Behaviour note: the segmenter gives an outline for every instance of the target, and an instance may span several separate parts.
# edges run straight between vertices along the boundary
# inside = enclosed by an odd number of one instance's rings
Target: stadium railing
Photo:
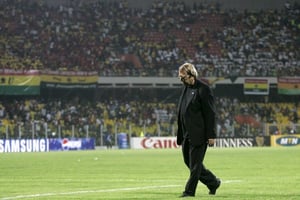
[[[95,138],[96,144],[98,146],[105,146],[105,139],[107,134],[111,134],[113,139],[113,145],[117,145],[117,138],[119,134],[123,133],[127,134],[129,138],[134,137],[150,137],[154,136],[163,137],[167,136],[174,137],[176,134],[176,128],[175,124],[162,123],[158,123],[150,125],[144,124],[140,125],[116,123],[112,124],[112,126],[107,126],[91,124],[82,124],[70,125],[66,124],[60,125],[52,125],[54,124],[38,121],[27,123],[28,124],[8,124],[0,126],[0,139],[27,139],[50,138]],[[261,136],[281,135],[300,134],[300,124],[269,124],[265,123],[260,126],[256,127],[249,124],[236,124],[226,127],[217,128],[217,136],[221,138],[237,138]]]

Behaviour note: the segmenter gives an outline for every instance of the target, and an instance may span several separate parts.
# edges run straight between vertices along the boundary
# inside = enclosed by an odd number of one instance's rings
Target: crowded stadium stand
[[[203,76],[226,76],[231,73],[235,73],[240,76],[275,76],[283,74],[292,75],[299,74],[299,21],[299,4],[284,4],[280,9],[254,11],[233,9],[224,11],[221,3],[196,3],[191,6],[186,5],[183,1],[154,1],[150,7],[145,9],[130,7],[126,1],[67,1],[66,5],[60,4],[52,6],[36,1],[11,1],[1,0],[1,19],[1,68],[7,68],[25,70],[31,69],[97,71],[100,76],[174,76],[179,62],[190,61],[196,63]]]

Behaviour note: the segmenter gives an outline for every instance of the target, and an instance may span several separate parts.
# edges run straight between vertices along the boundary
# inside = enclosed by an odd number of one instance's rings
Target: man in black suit
[[[184,191],[180,197],[188,197],[195,196],[197,184],[199,180],[208,187],[210,195],[215,195],[221,183],[220,179],[215,176],[211,171],[205,168],[203,162],[208,145],[213,146],[215,142],[216,134],[215,118],[216,112],[214,98],[213,94],[209,86],[205,83],[197,79],[198,74],[196,69],[192,63],[185,63],[179,67],[179,72],[178,74],[180,79],[184,85],[178,106],[178,121],[177,144],[182,146],[182,150],[184,162],[190,170],[190,175],[185,187]]]

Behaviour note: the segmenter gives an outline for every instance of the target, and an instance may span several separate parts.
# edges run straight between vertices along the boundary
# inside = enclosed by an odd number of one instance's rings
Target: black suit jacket
[[[210,139],[216,138],[216,127],[215,123],[216,119],[216,113],[214,97],[212,91],[208,85],[202,81],[196,80],[196,84],[192,87],[191,92],[185,94],[187,99],[187,105],[181,105],[182,103],[183,96],[187,86],[184,86],[180,97],[177,111],[178,115],[178,121],[177,142],[178,146],[182,144],[184,138],[184,134],[182,128],[182,124],[180,114],[181,106],[185,106],[184,111],[185,109],[185,115],[183,116],[185,123],[185,128],[188,133],[190,140],[191,144],[197,146],[207,142],[209,138]]]

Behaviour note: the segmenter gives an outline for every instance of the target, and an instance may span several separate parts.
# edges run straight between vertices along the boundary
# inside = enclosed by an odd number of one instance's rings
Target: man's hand
[[[208,139],[208,144],[209,146],[213,146],[215,143],[215,139]]]

